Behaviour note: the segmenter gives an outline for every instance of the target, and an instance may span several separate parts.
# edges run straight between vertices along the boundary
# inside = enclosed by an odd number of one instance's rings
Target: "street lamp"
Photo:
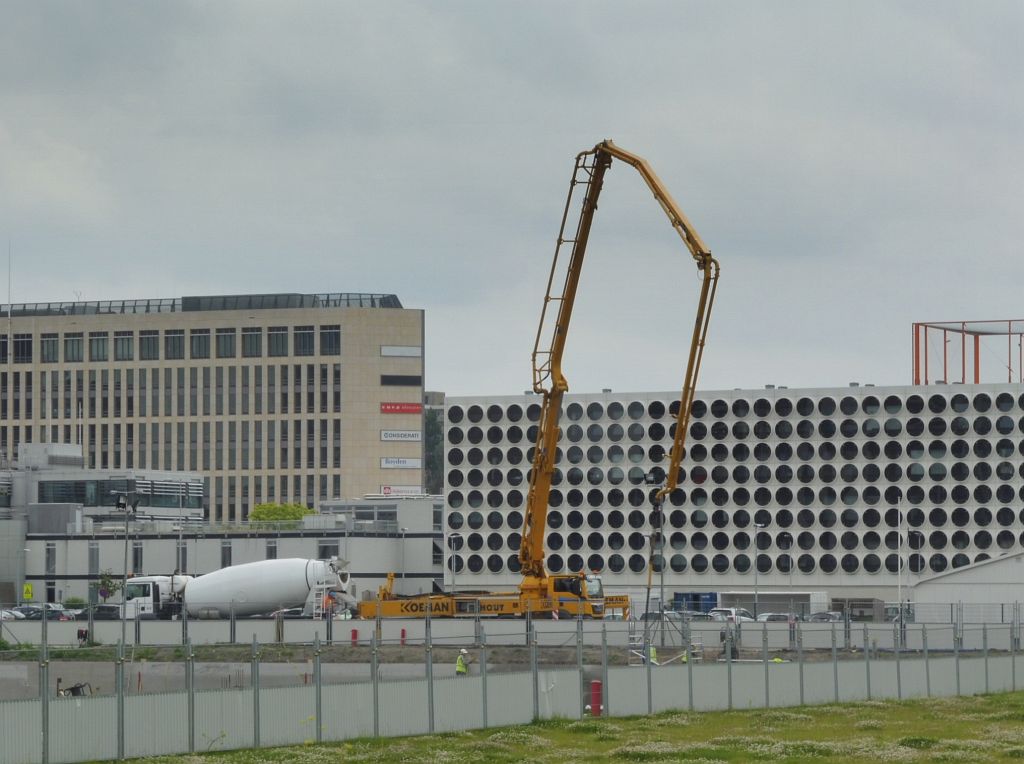
[[[15,605],[21,605],[22,603],[25,587],[25,580],[27,573],[27,555],[31,550],[26,547],[21,549],[18,558],[18,574],[16,580]]]
[[[758,614],[759,604],[759,553],[760,551],[758,542],[761,530],[765,528],[767,524],[763,523],[754,523],[755,531],[754,538],[755,552],[754,569],[755,567],[754,591],[754,617],[756,618]]]
[[[795,612],[793,597],[792,574],[793,563],[792,550],[793,537],[790,532],[786,531],[779,534],[778,541],[780,548],[786,552],[789,596],[789,613]],[[784,542],[785,546],[781,546]]]
[[[409,528],[400,527],[401,537],[401,594],[405,594],[405,573],[406,569],[405,558],[405,548],[406,534]]]
[[[121,641],[122,645],[126,643],[127,596],[127,584],[129,537],[129,518],[135,511],[139,501],[137,497],[129,503],[127,493],[113,492],[117,496],[116,503],[116,510],[124,512],[125,521],[124,532],[124,561],[122,585]]]
[[[453,595],[457,593],[456,580],[460,559],[453,553],[462,548],[462,533],[454,532],[448,535],[448,547],[451,553],[449,557],[452,574],[452,591]]]

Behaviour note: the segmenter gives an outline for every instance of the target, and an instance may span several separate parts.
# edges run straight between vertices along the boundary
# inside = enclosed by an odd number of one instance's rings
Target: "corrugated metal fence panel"
[[[488,678],[488,720],[490,726],[505,726],[530,723],[533,713],[532,688],[532,674],[528,672],[490,674]]]
[[[0,758],[0,764],[35,764],[42,760],[41,704],[39,700],[0,701]]]
[[[54,764],[98,760],[114,759],[117,755],[117,702],[115,696],[78,696],[51,700],[49,705],[50,723],[50,761]],[[38,720],[32,729],[39,729]]]
[[[186,692],[158,693],[127,696],[125,700],[125,751],[128,758],[188,752],[188,697]]]
[[[379,686],[380,714],[379,730],[382,737],[403,736],[428,733],[429,729],[427,681],[423,679],[402,681],[382,681]]]
[[[578,670],[563,670],[541,671],[539,682],[539,712],[541,718],[561,718],[576,719],[580,717],[581,701],[582,697]]]
[[[212,690],[196,692],[195,699],[195,712],[196,716],[195,739],[197,751],[227,750],[251,747],[253,740],[253,695],[250,689],[243,690]],[[151,723],[159,723],[158,719]]]
[[[444,732],[483,727],[482,711],[483,707],[482,682],[481,677],[473,675],[464,678],[452,677],[435,680],[435,732]]]
[[[277,746],[297,744],[316,740],[315,695],[315,686],[309,686],[263,689],[260,693],[261,723],[260,734],[262,746]]]
[[[333,685],[324,685],[322,693],[323,739],[334,741],[373,736],[373,699],[372,682]]]
[[[608,687],[606,691],[607,700],[606,705],[612,715],[619,716],[627,716],[647,713],[646,692],[646,670],[641,666],[631,666],[629,667],[608,667]]]

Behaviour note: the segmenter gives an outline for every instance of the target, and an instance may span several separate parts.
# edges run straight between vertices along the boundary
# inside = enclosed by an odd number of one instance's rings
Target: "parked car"
[[[822,622],[842,622],[844,619],[842,613],[837,611],[824,611],[822,612],[814,613],[806,620],[817,623]]]
[[[91,610],[93,620],[121,620],[121,610],[120,605],[114,604],[95,604],[82,609],[75,615],[75,620],[80,621],[88,621],[90,616]]]
[[[48,620],[68,621],[73,620],[73,615],[62,609],[43,607],[36,605],[24,605],[13,609],[22,613],[27,620],[43,620],[44,616]]]
[[[790,613],[766,612],[758,614],[756,620],[759,622],[793,622],[801,620],[799,614]]]
[[[721,614],[725,620],[733,623],[754,622],[755,618],[750,611],[744,608],[713,608],[708,612]]]
[[[22,613],[13,609],[0,609],[0,621],[5,620],[23,620],[26,616]]]

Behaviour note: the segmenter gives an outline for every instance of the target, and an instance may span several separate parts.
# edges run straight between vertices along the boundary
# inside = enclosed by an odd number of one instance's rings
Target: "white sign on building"
[[[419,495],[423,495],[422,486],[418,485],[380,485],[380,493],[386,496],[398,496]]]
[[[421,442],[422,438],[422,431],[404,430],[381,430],[381,441],[404,442]]]
[[[422,458],[382,457],[380,463],[381,469],[422,469]]]

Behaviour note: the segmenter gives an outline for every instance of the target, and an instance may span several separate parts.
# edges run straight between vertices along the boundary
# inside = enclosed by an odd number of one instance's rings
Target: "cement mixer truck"
[[[285,608],[303,608],[306,615],[319,616],[325,611],[324,602],[329,603],[331,609],[343,610],[355,606],[355,601],[348,591],[349,581],[348,563],[337,559],[325,560],[291,558],[258,561],[220,569],[198,577],[183,575],[136,576],[128,580],[124,605],[127,619],[179,619],[184,610],[190,618],[227,618],[233,613],[237,617],[257,615]]]

